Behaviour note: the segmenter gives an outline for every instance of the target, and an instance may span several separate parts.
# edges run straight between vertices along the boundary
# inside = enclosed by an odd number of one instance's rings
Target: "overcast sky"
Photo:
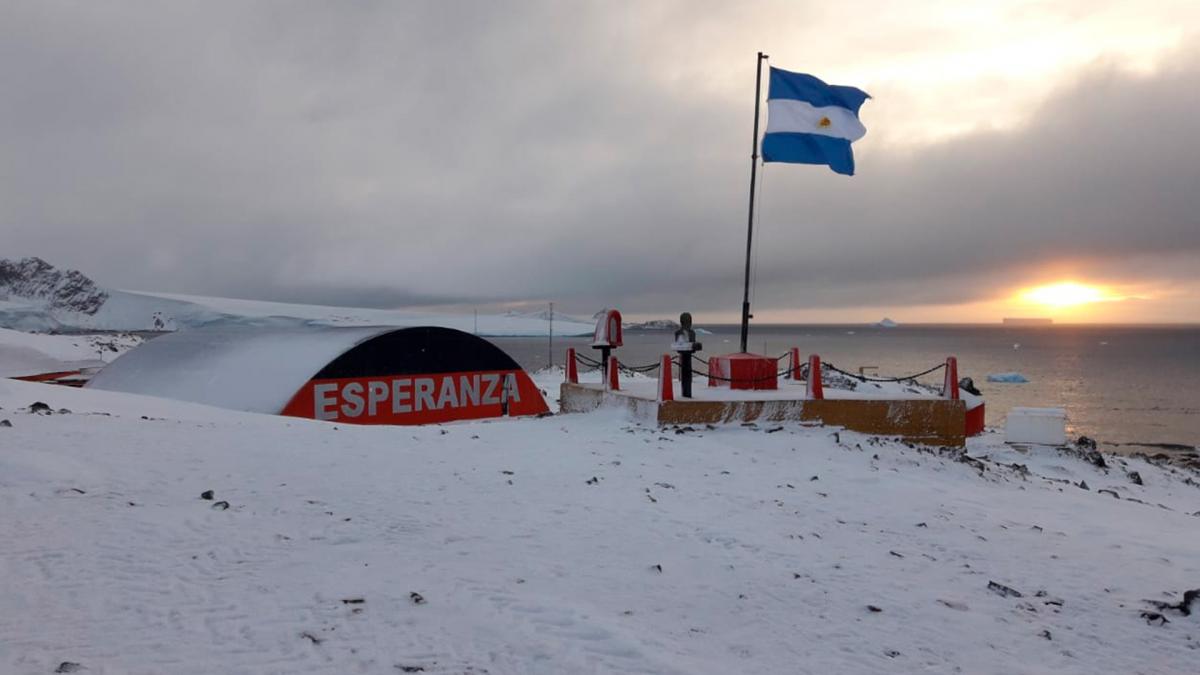
[[[763,320],[993,321],[1004,315],[1039,314],[1065,320],[1200,321],[1200,47],[1200,5],[1193,0],[1017,2],[213,2],[0,2],[0,257],[37,255],[59,266],[78,268],[108,287],[364,306],[532,303],[550,301],[581,315],[612,304],[631,315],[664,316],[688,309],[704,320],[736,319],[740,306],[756,50],[768,52],[771,65],[862,88],[873,95],[860,113],[869,133],[854,145],[859,175],[847,178],[821,167],[769,164],[762,173],[754,311]],[[1030,307],[1012,298],[1024,288],[1068,279],[1101,286],[1112,300],[1076,309]]]

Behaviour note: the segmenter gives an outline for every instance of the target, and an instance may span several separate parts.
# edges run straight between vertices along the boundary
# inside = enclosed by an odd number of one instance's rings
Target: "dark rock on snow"
[[[1176,603],[1168,603],[1160,601],[1148,600],[1147,602],[1161,611],[1173,610],[1178,612],[1184,616],[1190,616],[1192,612],[1192,604],[1200,600],[1200,589],[1193,589],[1185,592],[1180,602]],[[1200,611],[1200,605],[1196,608]]]
[[[1158,621],[1160,626],[1170,622],[1161,614],[1156,612],[1142,611],[1140,613],[1140,617],[1146,620],[1147,624],[1152,624],[1156,621]]]
[[[1018,598],[1023,597],[1023,594],[1012,588],[994,581],[989,581],[987,587],[990,590],[1004,597],[1014,597]]]

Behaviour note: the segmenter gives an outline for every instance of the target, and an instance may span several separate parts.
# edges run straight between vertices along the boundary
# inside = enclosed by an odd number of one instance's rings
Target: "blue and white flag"
[[[854,175],[854,164],[851,143],[863,137],[867,131],[858,118],[858,111],[869,95],[856,87],[829,85],[814,76],[770,68],[768,103],[768,124],[762,143],[762,161],[826,165],[839,174]]]

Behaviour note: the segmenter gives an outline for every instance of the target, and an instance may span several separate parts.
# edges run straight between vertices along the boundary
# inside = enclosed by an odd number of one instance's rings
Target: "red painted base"
[[[979,435],[984,431],[985,411],[985,404],[981,403],[977,407],[967,410],[965,416],[965,435],[971,437]]]
[[[750,353],[736,353],[709,357],[708,363],[709,373],[733,382],[709,378],[709,387],[727,387],[737,390],[773,390],[778,388],[777,373],[779,369],[778,363],[774,358]]]

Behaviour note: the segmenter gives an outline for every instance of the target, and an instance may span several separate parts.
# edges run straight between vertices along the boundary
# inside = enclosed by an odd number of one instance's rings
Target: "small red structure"
[[[710,357],[708,365],[710,375],[709,387],[726,387],[736,390],[773,390],[778,388],[777,375],[777,361],[769,357],[748,353],[737,353]]]
[[[612,349],[623,345],[622,317],[619,311],[615,309],[608,309],[598,318],[594,333],[593,348],[599,349],[603,348]]]
[[[30,375],[12,376],[10,379],[29,382],[54,382],[71,378],[77,378],[82,376],[82,370],[71,370],[69,371],[59,371]]]
[[[612,350],[623,345],[623,335],[622,318],[620,312],[615,309],[606,309],[599,314],[594,332],[594,337],[591,347],[600,351],[600,359],[602,374],[606,383],[610,382],[617,383],[617,377],[615,373],[610,372],[610,357]],[[615,391],[618,387],[612,386]]]
[[[606,374],[606,388],[611,391],[616,391],[620,390],[619,381],[619,364],[616,356],[610,356],[607,363]]]
[[[969,437],[977,436],[983,433],[985,424],[985,404],[981,401],[977,406],[967,409],[965,415],[965,435]]]

